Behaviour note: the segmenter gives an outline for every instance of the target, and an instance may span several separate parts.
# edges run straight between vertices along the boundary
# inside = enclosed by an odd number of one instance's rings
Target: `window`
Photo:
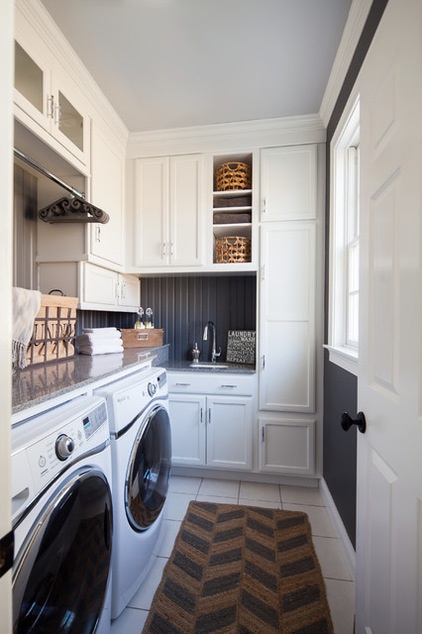
[[[329,323],[328,346],[331,361],[357,375],[357,368],[359,337],[359,182],[360,165],[359,160],[359,101],[356,101],[333,138],[331,146],[331,196],[330,241],[329,313]]]

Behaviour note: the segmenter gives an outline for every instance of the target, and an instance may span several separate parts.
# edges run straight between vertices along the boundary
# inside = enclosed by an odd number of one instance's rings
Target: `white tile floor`
[[[280,508],[288,510],[303,510],[308,514],[312,529],[313,540],[324,578],[334,625],[335,634],[353,634],[354,596],[354,583],[340,542],[337,538],[319,489],[291,486],[175,476],[171,478],[170,491],[166,504],[165,515],[165,535],[158,554],[148,577],[119,618],[112,622],[111,634],[141,634],[153,596],[161,578],[164,567],[171,552],[174,541],[190,500],[212,501]]]

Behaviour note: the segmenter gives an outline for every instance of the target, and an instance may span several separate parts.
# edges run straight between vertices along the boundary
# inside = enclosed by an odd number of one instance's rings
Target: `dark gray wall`
[[[342,431],[340,424],[342,411],[348,411],[353,418],[356,414],[357,400],[357,381],[355,377],[341,368],[329,362],[326,352],[324,363],[324,425],[323,448],[323,475],[353,545],[355,546],[356,502],[356,429],[351,429],[347,432]],[[378,25],[389,0],[374,0],[361,36],[327,128],[327,157],[326,172],[327,176],[326,189],[327,196],[326,205],[326,244],[329,244],[329,226],[330,214],[329,203],[330,181],[330,143]],[[328,279],[329,263],[327,250],[326,257],[326,290],[325,313],[328,317]]]
[[[256,275],[245,276],[205,276],[145,278],[141,282],[141,302],[144,309],[151,307],[154,312],[156,326],[165,329],[165,342],[171,344],[169,356],[170,360],[180,360],[191,359],[191,351],[196,341],[201,352],[201,360],[209,360],[209,341],[203,342],[202,338],[205,325],[209,319],[215,323],[217,331],[217,346],[222,348],[221,359],[225,359],[227,347],[227,330],[256,330]]]
[[[346,411],[355,418],[357,403],[357,380],[355,376],[326,360],[324,374],[324,420],[323,443],[324,451],[323,472],[324,478],[337,507],[352,544],[355,546],[356,524],[356,428],[352,427],[348,432],[343,431],[340,424],[342,413]]]

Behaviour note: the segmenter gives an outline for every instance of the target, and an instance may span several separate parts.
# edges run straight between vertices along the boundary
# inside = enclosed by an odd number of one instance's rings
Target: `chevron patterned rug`
[[[245,506],[199,502],[191,502],[181,526],[172,552],[153,600],[143,634],[333,634],[333,628],[320,566],[313,545],[308,517],[305,513]]]

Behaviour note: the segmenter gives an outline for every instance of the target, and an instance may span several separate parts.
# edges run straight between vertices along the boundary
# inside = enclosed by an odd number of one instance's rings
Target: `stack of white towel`
[[[77,336],[75,340],[78,350],[80,354],[90,355],[114,353],[119,353],[123,352],[123,344],[120,331],[117,328],[111,327],[109,328],[101,328],[83,329],[82,334]]]

